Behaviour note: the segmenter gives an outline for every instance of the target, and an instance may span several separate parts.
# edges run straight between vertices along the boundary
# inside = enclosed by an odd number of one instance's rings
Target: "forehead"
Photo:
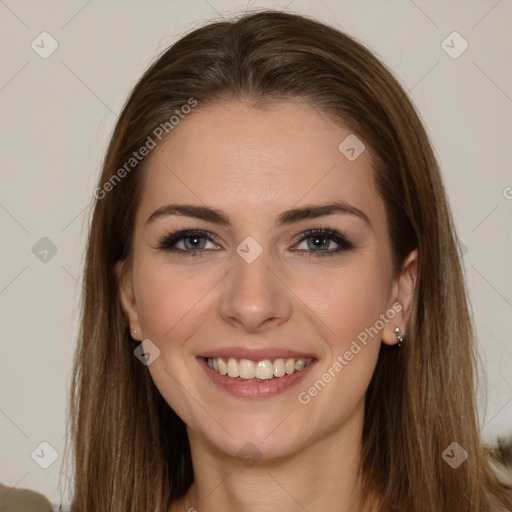
[[[234,212],[240,220],[260,219],[267,214],[273,217],[282,210],[305,203],[334,200],[346,201],[364,210],[369,217],[383,213],[383,205],[375,187],[369,151],[365,150],[355,160],[347,158],[342,141],[358,142],[348,129],[335,124],[311,105],[301,101],[287,101],[261,109],[240,102],[218,103],[203,108],[199,105],[193,112],[184,118],[151,156],[148,163],[140,208],[142,216],[147,218],[153,210],[167,203],[179,201],[205,205]],[[358,153],[362,147],[354,147]]]

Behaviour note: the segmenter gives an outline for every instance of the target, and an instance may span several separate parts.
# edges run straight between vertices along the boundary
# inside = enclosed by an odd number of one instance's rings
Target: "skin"
[[[196,480],[184,500],[170,510],[304,511],[325,511],[335,503],[340,511],[354,511],[359,494],[356,472],[359,463],[365,394],[377,361],[380,343],[396,344],[395,326],[406,333],[417,272],[417,252],[409,254],[403,272],[394,276],[384,203],[375,187],[369,149],[350,162],[337,147],[351,132],[331,123],[313,107],[297,100],[259,109],[242,102],[217,104],[197,109],[177,126],[165,142],[151,155],[135,223],[133,264],[119,262],[116,268],[123,308],[138,340],[150,339],[161,352],[148,369],[159,391],[187,425]],[[211,383],[195,358],[201,351],[228,346],[277,347],[313,353],[318,360],[305,380],[282,394],[264,400],[233,397]],[[397,303],[402,308],[356,356],[307,404],[298,402],[297,393],[307,391],[350,347],[353,340]],[[275,227],[277,216],[288,209],[331,202],[343,201],[365,213],[371,224],[350,213],[335,214]],[[204,241],[201,258],[158,249],[158,243],[171,232],[197,228],[215,234],[215,242]],[[158,208],[171,203],[185,203],[221,209],[232,219],[229,226],[177,215],[162,216],[147,224],[147,219]],[[320,258],[311,238],[302,241],[302,234],[309,229],[328,227],[344,235],[357,247]],[[256,260],[249,264],[235,252],[238,245],[250,235],[264,250]],[[250,441],[255,464],[249,467],[236,455]],[[326,241],[329,251],[338,247],[336,241]]]

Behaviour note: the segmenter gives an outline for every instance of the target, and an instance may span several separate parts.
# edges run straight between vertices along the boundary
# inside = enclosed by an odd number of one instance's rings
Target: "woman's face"
[[[152,354],[148,369],[162,396],[186,423],[192,445],[200,443],[214,451],[235,457],[274,458],[294,453],[328,437],[361,432],[365,393],[375,367],[381,343],[396,344],[395,326],[405,330],[411,293],[414,285],[414,271],[394,277],[384,204],[374,184],[369,153],[350,132],[331,123],[325,116],[307,104],[295,100],[261,110],[242,103],[221,103],[194,111],[177,126],[166,141],[150,156],[134,232],[134,258],[121,287],[121,299],[131,325],[146,351]],[[170,235],[187,230],[199,230],[183,237],[171,239]]]

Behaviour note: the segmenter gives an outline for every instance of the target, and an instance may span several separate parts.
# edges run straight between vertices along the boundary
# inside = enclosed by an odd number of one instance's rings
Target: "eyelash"
[[[299,244],[310,238],[315,237],[332,241],[338,244],[339,248],[328,251],[323,251],[297,250],[294,252],[302,252],[307,257],[318,257],[333,256],[345,251],[353,249],[357,247],[343,235],[330,228],[325,229],[314,229],[304,232],[302,238],[296,243]],[[159,243],[158,249],[166,251],[174,251],[179,255],[195,257],[200,257],[204,255],[204,251],[208,251],[209,249],[190,250],[178,249],[172,247],[178,242],[195,236],[205,238],[210,242],[215,243],[212,235],[208,232],[200,230],[184,230],[166,235]]]

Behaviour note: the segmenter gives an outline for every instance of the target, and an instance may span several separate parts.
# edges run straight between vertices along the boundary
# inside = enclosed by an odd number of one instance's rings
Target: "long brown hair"
[[[113,268],[117,261],[131,258],[133,227],[147,159],[127,168],[126,163],[148,140],[152,133],[192,99],[198,107],[220,101],[246,100],[255,106],[284,99],[301,99],[314,106],[335,122],[349,128],[372,150],[375,181],[385,203],[396,273],[400,271],[405,258],[416,247],[420,255],[413,310],[404,349],[382,346],[378,364],[367,392],[362,444],[361,478],[366,502],[379,499],[383,511],[441,511],[460,512],[497,510],[506,506],[508,487],[497,479],[490,452],[480,442],[474,387],[475,358],[473,332],[453,225],[440,172],[424,128],[406,93],[385,66],[362,45],[343,33],[305,17],[266,10],[231,21],[216,22],[196,30],[179,40],[160,56],[143,75],[124,106],[109,145],[98,186],[86,253],[81,324],[70,396],[72,441],[74,449],[74,512],[167,510],[172,502],[186,493],[194,478],[187,435],[183,423],[162,398],[145,367],[133,356],[134,345],[119,300],[118,285]],[[442,459],[442,452],[455,441],[468,453],[468,459],[455,470]]]

